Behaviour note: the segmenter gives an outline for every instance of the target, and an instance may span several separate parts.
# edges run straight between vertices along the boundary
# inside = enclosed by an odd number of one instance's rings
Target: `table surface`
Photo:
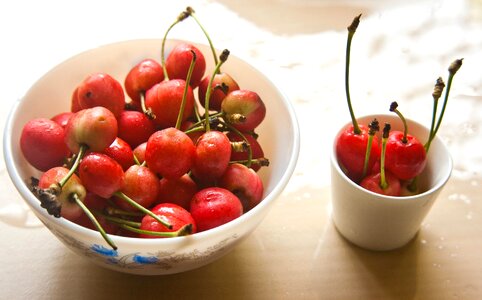
[[[77,3],[62,1],[45,0],[41,1],[3,1],[0,5],[0,51],[1,119],[5,120],[12,104],[47,70],[74,54],[100,45],[127,39],[162,38],[165,29],[187,5],[193,5],[217,48],[225,48],[250,62],[269,76],[291,100],[298,116],[301,133],[301,152],[296,169],[288,185],[266,218],[253,234],[228,254],[212,264],[186,273],[157,277],[134,276],[113,272],[86,262],[66,248],[36,220],[16,192],[7,174],[3,159],[0,163],[0,264],[1,268],[0,299],[145,298],[169,298],[318,299],[476,299],[482,297],[482,206],[480,194],[482,163],[480,136],[482,121],[482,3],[478,0],[433,1],[359,1],[301,0],[231,1],[135,1],[136,5],[117,1],[85,1]],[[439,135],[448,145],[454,160],[454,169],[451,177],[423,224],[418,236],[402,249],[386,252],[372,252],[351,245],[338,234],[331,221],[329,158],[333,127],[348,121],[343,82],[346,27],[358,13],[362,13],[362,21],[352,44],[351,92],[357,115],[385,112],[387,103],[398,100],[405,115],[422,123],[430,122],[433,84],[439,75],[446,79],[448,65],[455,59],[464,57],[464,64],[455,77],[447,110]],[[205,43],[203,34],[191,23],[176,27],[169,36]]]

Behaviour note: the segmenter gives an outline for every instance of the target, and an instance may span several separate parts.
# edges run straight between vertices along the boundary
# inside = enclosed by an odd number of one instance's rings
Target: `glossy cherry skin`
[[[145,154],[145,160],[150,169],[161,176],[166,178],[175,179],[180,177],[187,173],[191,168],[193,164],[196,148],[190,138],[183,132],[177,129],[171,127],[158,131],[151,135],[147,142]]]
[[[217,187],[209,187],[201,190],[194,195],[190,207],[191,214],[196,223],[198,232],[203,231],[217,227],[235,219],[241,216],[243,212],[243,207],[240,200],[231,192],[226,189]]]
[[[142,220],[140,229],[158,232],[174,232],[187,225],[192,223],[192,227],[191,234],[198,232],[197,231],[197,226],[194,219],[188,211],[180,206],[172,203],[162,203],[155,206],[151,211],[155,214],[165,219],[168,223],[172,225],[172,229],[169,229],[157,221],[149,215],[144,216]],[[162,237],[145,234],[140,234],[139,237],[144,238],[162,238]]]
[[[246,132],[254,130],[264,119],[266,114],[266,107],[260,96],[256,92],[244,89],[241,89],[230,92],[224,99],[221,105],[222,111],[226,114],[228,121],[232,115],[239,114],[245,117],[247,119],[242,122],[234,122],[230,121],[236,129]]]
[[[117,161],[122,167],[124,171],[134,164],[134,156],[133,151],[129,144],[120,138],[118,136],[113,143],[102,152]]]
[[[62,112],[52,117],[51,120],[57,123],[63,127],[64,128],[65,128],[69,120],[74,114],[73,112]]]
[[[195,181],[187,174],[186,174],[181,177],[176,179],[172,179],[162,178],[159,183],[160,184],[159,197],[159,202],[164,203],[168,202],[176,204],[186,209],[186,210],[190,210],[190,202],[195,193],[198,191],[198,187]]]
[[[407,143],[402,142],[403,136],[403,132],[397,131],[392,131],[389,136],[386,147],[385,167],[397,177],[402,180],[409,180],[419,175],[424,169],[427,162],[425,149],[422,143],[415,137],[407,133]]]
[[[33,119],[26,123],[22,129],[20,140],[20,148],[25,158],[32,166],[41,171],[46,171],[51,168],[62,165],[64,161],[69,155],[70,151],[64,141],[65,139],[65,132],[62,126],[54,121],[44,118],[36,118],[38,119]]]
[[[83,158],[79,166],[79,177],[87,190],[103,198],[109,198],[116,192],[122,189],[124,182],[124,172],[120,164],[105,154],[93,152],[91,152]]]
[[[214,180],[222,176],[228,166],[231,155],[231,145],[229,140],[224,132],[216,131],[210,131],[203,134],[197,141],[192,172],[197,179],[205,182]]]
[[[388,196],[401,196],[401,184],[399,179],[394,175],[386,170],[385,175],[386,181],[388,185],[386,189],[382,189],[380,185],[380,180],[381,176],[380,172],[368,175],[360,182],[360,186],[366,189],[376,193]]]
[[[102,106],[108,108],[117,118],[125,108],[125,98],[124,91],[121,84],[118,81],[108,74],[104,73],[95,73],[88,76],[77,88],[77,93],[78,103],[82,109],[90,108],[98,106]]]
[[[184,80],[176,79],[164,81],[157,84],[147,91],[145,101],[146,107],[151,109],[155,116],[154,123],[162,128],[175,127],[180,110],[186,83]],[[194,108],[194,96],[192,88],[190,86],[187,92],[185,106],[183,112],[182,122],[186,120],[193,114]]]
[[[147,142],[143,142],[145,143],[142,143],[133,149],[133,153],[136,158],[138,163],[141,164],[145,161],[145,153],[147,145]]]
[[[137,165],[133,165],[127,169],[124,174],[124,182],[121,191],[130,198],[142,206],[148,208],[154,204],[158,199],[160,188],[159,179],[154,172],[152,172],[148,167]],[[136,211],[138,210],[125,201],[121,200],[115,202],[123,209],[130,211]]]
[[[65,141],[70,150],[74,153],[78,153],[81,145],[86,145],[92,151],[101,152],[110,145],[111,145],[117,136],[118,129],[117,125],[117,121],[113,113],[106,108],[99,106],[79,111],[72,116],[66,126],[65,131]]]
[[[117,119],[118,127],[118,136],[126,142],[133,148],[144,142],[155,132],[155,128],[154,124],[144,113],[137,111],[131,111],[127,110],[123,111]]]
[[[240,89],[238,84],[229,74],[224,73],[215,74],[211,87],[211,95],[209,101],[209,110],[220,111],[221,109],[221,104],[224,99],[229,92]],[[211,76],[205,76],[199,85],[198,90],[198,98],[201,105],[205,108],[205,100],[207,89]],[[226,93],[221,89],[215,87],[223,85],[224,83],[227,87]]]
[[[83,109],[82,108],[80,105],[78,97],[78,87],[76,87],[73,92],[71,96],[71,112],[73,112],[74,113],[79,111]]]
[[[86,189],[82,184],[80,178],[74,173],[63,186],[60,193],[56,198],[61,205],[60,215],[64,218],[72,221],[79,218],[84,213],[80,206],[73,199],[71,195],[75,193],[81,201],[84,201],[86,194]],[[39,180],[39,188],[44,189],[48,189],[52,184],[56,184],[64,178],[69,171],[67,168],[61,167],[54,167],[43,173]]]
[[[258,140],[253,137],[250,133],[243,133],[245,137],[250,145],[252,153],[252,159],[264,158],[264,152]],[[244,151],[240,152],[232,151],[231,154],[231,161],[243,161],[248,159],[248,151]],[[230,141],[235,142],[244,141],[244,139],[238,134],[234,132],[228,132],[227,135]],[[262,167],[258,164],[253,164],[249,167],[257,172]]]
[[[337,160],[341,168],[352,181],[359,183],[362,178],[366,151],[369,136],[368,133],[368,127],[364,125],[359,125],[361,132],[360,134],[355,134],[353,130],[353,125],[348,125],[336,138],[335,143]],[[379,145],[378,138],[374,136],[368,164],[367,173],[371,170],[373,166],[379,159],[381,150]]]
[[[154,85],[164,80],[164,75],[162,67],[158,62],[152,59],[148,58],[144,59],[137,64],[130,70],[125,79],[124,84],[126,91],[127,95],[133,100],[131,101],[140,102],[141,100],[141,94],[144,93]]]
[[[185,43],[179,43],[171,50],[165,62],[168,75],[170,79],[179,79],[186,80],[188,72],[193,56],[192,51],[196,52],[196,59],[194,67],[189,84],[192,88],[196,88],[200,83],[204,75],[206,68],[206,64],[204,56],[201,51],[191,44]]]
[[[219,180],[219,186],[229,190],[238,197],[243,205],[244,211],[245,213],[260,203],[263,198],[264,189],[262,180],[254,170],[241,164],[235,163],[229,165],[225,172]]]

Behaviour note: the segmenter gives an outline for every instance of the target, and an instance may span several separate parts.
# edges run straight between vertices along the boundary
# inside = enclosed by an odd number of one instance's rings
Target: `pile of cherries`
[[[444,81],[439,77],[436,81],[433,93],[433,109],[432,120],[428,139],[424,144],[416,137],[409,134],[406,120],[398,108],[397,102],[392,102],[389,110],[399,116],[404,126],[404,131],[391,130],[389,122],[384,124],[381,142],[376,134],[380,129],[380,124],[376,118],[369,125],[358,124],[352,108],[349,90],[349,68],[351,41],[360,22],[361,15],[357,15],[348,27],[348,34],[346,52],[346,63],[345,78],[346,96],[352,123],[340,132],[335,141],[336,154],[339,165],[347,176],[353,181],[366,189],[383,195],[396,196],[412,195],[420,192],[419,177],[427,165],[427,153],[434,138],[440,126],[446,107],[452,79],[461,66],[463,59],[458,59],[453,62],[448,69],[449,73],[447,87],[441,108],[438,107],[438,103],[445,87]]]
[[[124,79],[124,85],[108,74],[102,72],[90,74],[76,87],[72,94],[70,111],[57,114],[50,119],[37,117],[24,125],[20,139],[21,151],[28,162],[42,173],[39,179],[31,178],[31,190],[50,214],[99,231],[110,246],[117,247],[106,233],[133,237],[152,238],[181,236],[211,229],[237,218],[257,205],[263,199],[263,183],[257,172],[260,168],[269,164],[257,139],[256,128],[265,118],[266,106],[256,92],[241,88],[229,74],[221,71],[221,66],[228,60],[229,50],[224,50],[218,58],[208,35],[216,67],[212,73],[206,73],[206,63],[203,53],[190,43],[178,43],[164,60],[164,51],[167,34],[174,25],[191,16],[204,31],[192,8],[188,7],[167,30],[162,43],[161,62],[148,57],[132,67]]]

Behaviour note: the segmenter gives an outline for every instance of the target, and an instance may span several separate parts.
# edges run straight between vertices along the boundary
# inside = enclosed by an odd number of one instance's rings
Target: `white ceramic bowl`
[[[332,150],[331,161],[332,202],[333,208],[332,218],[338,230],[346,239],[359,246],[367,249],[380,251],[396,249],[403,246],[413,239],[442,189],[450,177],[453,166],[451,156],[447,148],[440,138],[435,137],[427,154],[427,166],[419,177],[419,182],[420,193],[415,195],[398,197],[382,195],[366,190],[349,179],[342,170],[336,158],[335,143]],[[367,125],[376,117],[382,127],[385,122],[391,123],[392,130],[403,131],[403,125],[399,117],[394,115],[377,115],[365,116],[358,119],[359,123]],[[407,118],[409,134],[416,136],[423,144],[427,139],[429,130],[424,126]]]
[[[266,157],[270,158],[270,166],[259,171],[265,186],[265,193],[263,201],[253,209],[235,220],[216,228],[189,236],[165,239],[146,239],[111,236],[119,248],[115,251],[108,247],[98,232],[80,226],[64,219],[52,217],[39,205],[39,201],[29,190],[25,182],[33,175],[38,177],[39,173],[26,162],[19,148],[19,138],[23,125],[29,120],[36,117],[51,117],[58,113],[69,110],[72,91],[88,74],[96,72],[106,72],[123,83],[126,74],[136,63],[145,58],[153,58],[160,61],[161,39],[126,41],[103,46],[84,52],[69,59],[54,68],[38,80],[30,89],[23,98],[16,102],[7,120],[4,136],[4,153],[7,169],[12,180],[21,196],[47,228],[69,248],[78,254],[99,265],[118,271],[135,274],[154,275],[177,273],[200,267],[220,258],[246,237],[258,226],[288,182],[295,167],[299,151],[299,129],[294,110],[289,101],[269,79],[249,64],[231,54],[222,69],[234,77],[242,88],[251,89],[259,94],[267,106],[266,118],[257,130]],[[209,46],[195,44],[205,55],[208,70],[212,71],[213,67],[212,57]],[[166,57],[172,47],[181,41],[169,40],[166,44]]]

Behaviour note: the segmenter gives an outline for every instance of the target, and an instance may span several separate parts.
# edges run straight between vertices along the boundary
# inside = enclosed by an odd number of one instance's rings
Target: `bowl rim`
[[[345,127],[351,125],[351,120],[342,126],[338,131],[332,144],[331,151],[330,160],[332,167],[342,179],[348,182],[351,186],[359,191],[381,198],[394,201],[416,201],[430,194],[432,194],[443,187],[450,178],[453,168],[453,159],[447,146],[440,137],[436,135],[432,143],[438,144],[447,155],[448,172],[437,182],[429,189],[419,194],[404,196],[391,196],[379,194],[364,188],[354,182],[343,172],[337,159],[336,150],[336,139]],[[357,121],[361,119],[373,119],[374,117],[386,119],[387,118],[391,119],[399,117],[386,113],[381,113],[377,114],[370,114],[357,117]],[[406,118],[407,122],[410,122],[428,130],[426,126],[410,118]]]
[[[264,197],[262,201],[255,207],[238,218],[218,227],[191,235],[180,237],[152,239],[148,239],[133,237],[127,237],[110,234],[108,235],[118,244],[135,244],[141,246],[149,246],[161,244],[171,245],[182,244],[186,239],[199,240],[209,237],[214,237],[223,232],[229,232],[231,228],[235,227],[239,224],[250,218],[251,215],[256,214],[277,198],[288,183],[295,169],[299,155],[300,149],[300,130],[294,107],[284,92],[271,79],[258,69],[241,57],[231,54],[256,73],[263,77],[267,84],[277,92],[288,114],[291,126],[290,128],[293,136],[293,140],[289,154],[289,160],[285,170],[280,179],[275,185],[272,191]],[[49,215],[46,210],[40,207],[38,199],[33,195],[20,175],[14,164],[14,160],[12,154],[12,130],[15,117],[18,112],[18,108],[24,98],[33,87],[45,76],[51,72],[53,72],[62,65],[66,64],[80,56],[83,56],[99,48],[112,47],[120,47],[124,44],[158,42],[163,40],[155,37],[150,39],[135,39],[125,40],[104,44],[81,51],[74,55],[60,62],[44,73],[34,82],[29,87],[23,95],[15,101],[10,110],[7,117],[4,129],[3,144],[4,159],[9,176],[16,189],[27,203],[30,209],[35,211],[35,214],[40,214],[45,218],[49,218],[57,227],[65,227],[68,231],[80,234],[90,239],[100,240],[102,239],[97,231],[89,229],[63,218],[55,218]],[[179,39],[166,39],[166,43],[173,43],[188,42],[194,45],[200,45],[208,48],[207,44]],[[118,251],[123,249],[119,246]]]

